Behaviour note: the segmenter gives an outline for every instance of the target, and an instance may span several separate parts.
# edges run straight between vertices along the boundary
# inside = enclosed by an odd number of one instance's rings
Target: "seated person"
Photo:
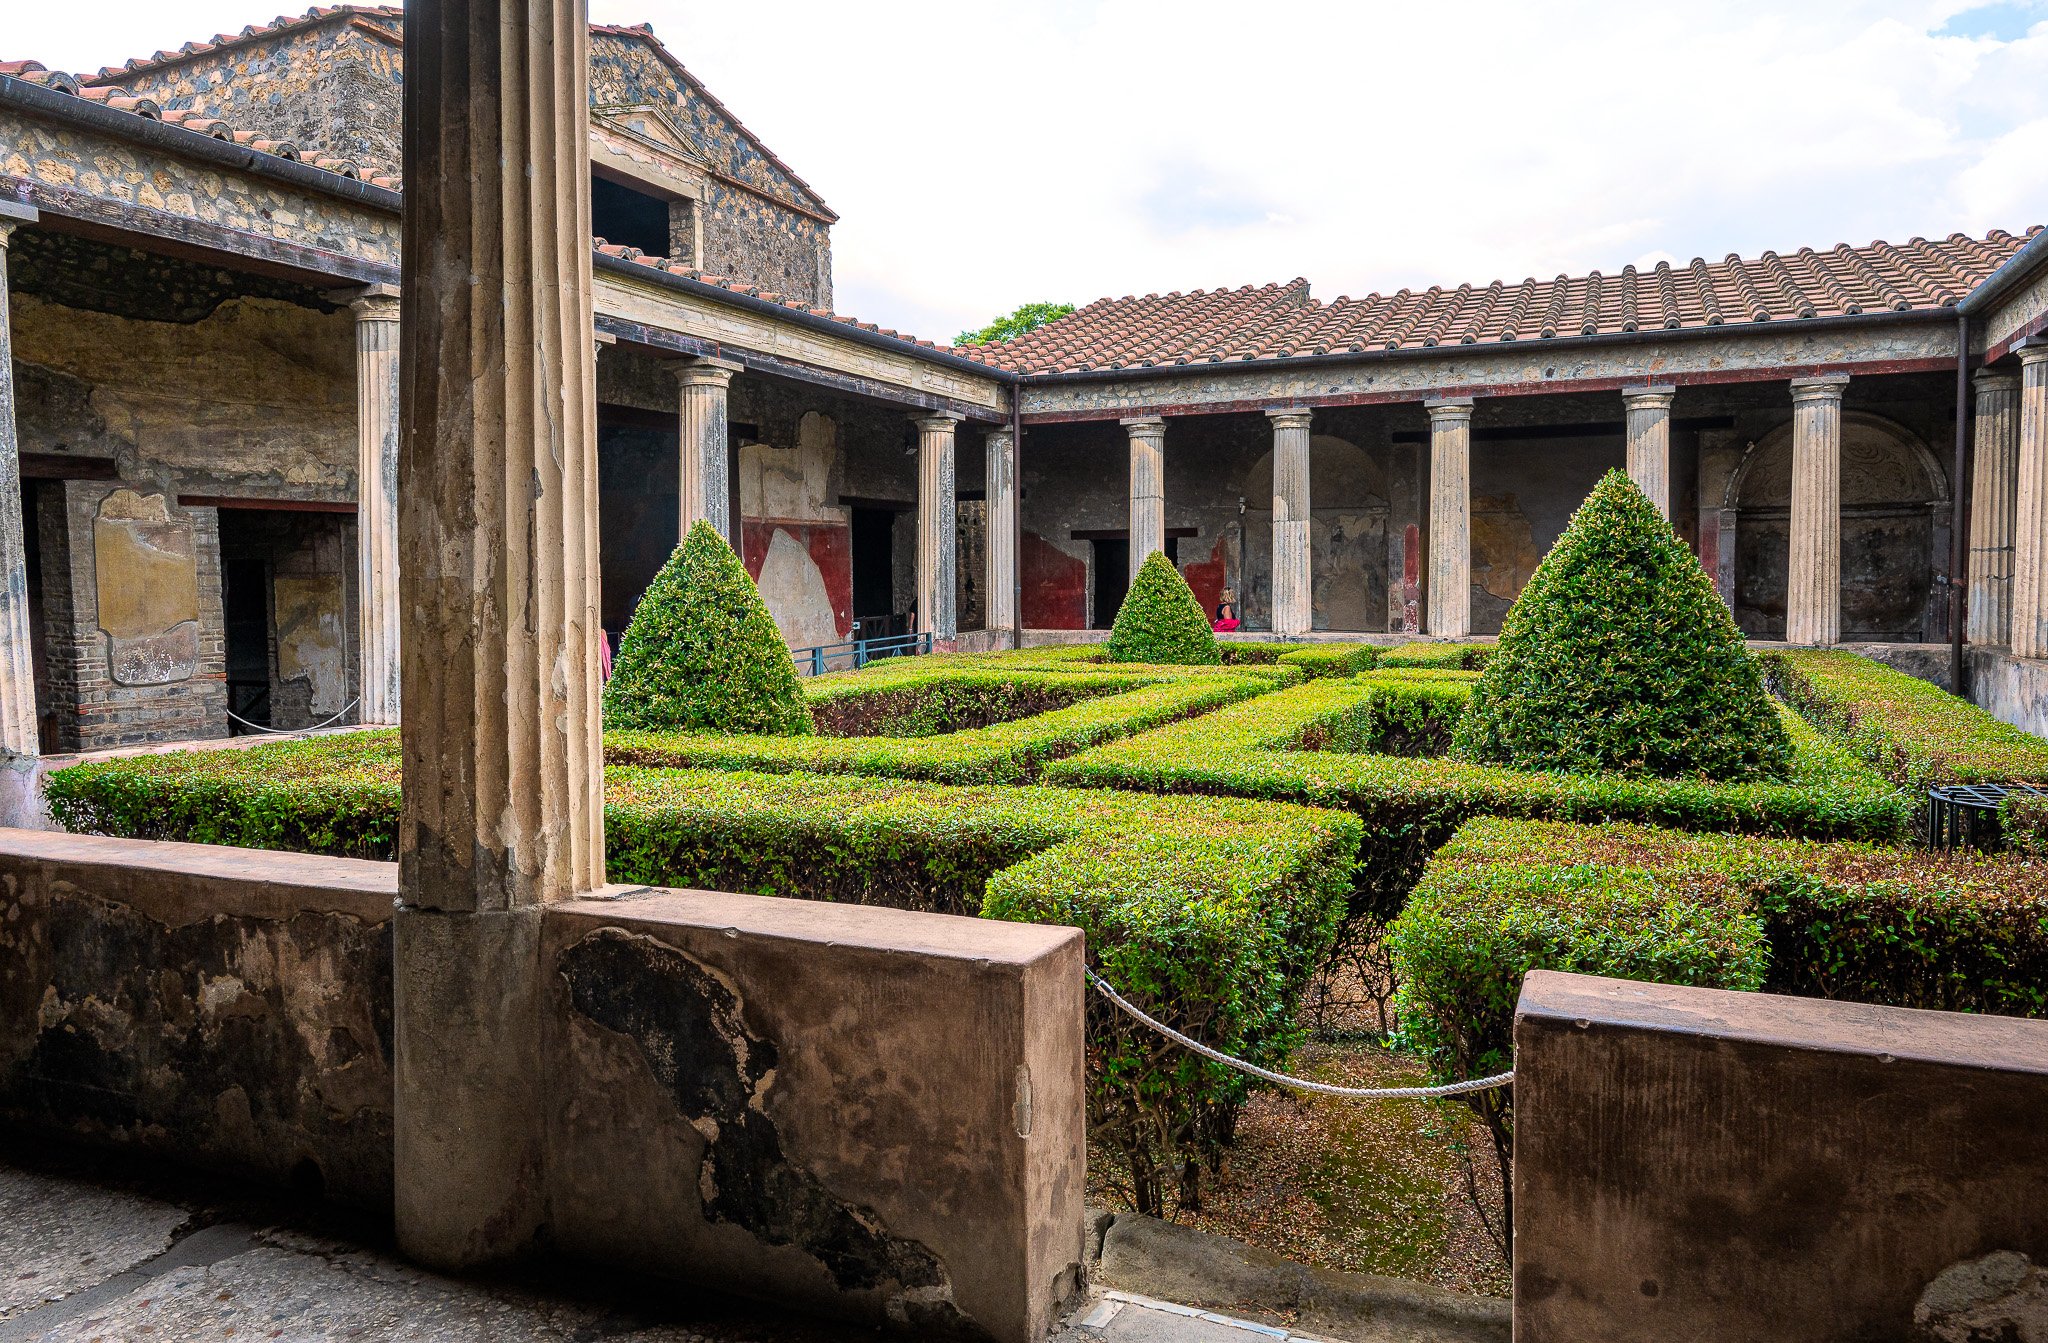
[[[1220,633],[1233,631],[1239,628],[1240,622],[1233,601],[1226,600],[1219,603],[1212,626],[1213,631]]]

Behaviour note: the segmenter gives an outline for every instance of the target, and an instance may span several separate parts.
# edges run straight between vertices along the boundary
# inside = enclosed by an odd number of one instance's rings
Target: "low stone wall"
[[[0,831],[0,1120],[21,1128],[163,1155],[174,1160],[324,1192],[342,1202],[379,1209],[390,1207],[393,1135],[391,921],[397,884],[394,864],[14,830]]]
[[[1719,1343],[1844,1343],[1866,1339],[2038,1337],[2034,1332],[1998,1332],[2016,1310],[2040,1328],[2048,1278],[2019,1259],[2048,1260],[2048,1023],[1645,984],[1537,971],[1525,980],[1516,1020],[1514,1336],[1518,1343],[1603,1343],[1608,1340],[1714,1339]],[[1939,1323],[1961,1332],[1915,1332]]]
[[[1999,648],[1981,647],[1968,649],[1970,699],[1996,717],[2037,735],[2048,735],[2048,661],[2016,658]]]
[[[547,1148],[553,1241],[570,1252],[911,1328],[922,1336],[1040,1339],[1058,1303],[1080,1291],[1084,1220],[1082,939],[1079,931],[883,909],[702,892],[645,890],[549,907],[541,960],[550,995],[544,1051],[551,1095]]]

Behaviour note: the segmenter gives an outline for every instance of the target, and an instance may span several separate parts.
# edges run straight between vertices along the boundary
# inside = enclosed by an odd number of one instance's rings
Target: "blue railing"
[[[880,658],[926,654],[932,652],[932,636],[928,633],[893,635],[790,650],[799,674],[820,675],[828,671],[859,669]]]

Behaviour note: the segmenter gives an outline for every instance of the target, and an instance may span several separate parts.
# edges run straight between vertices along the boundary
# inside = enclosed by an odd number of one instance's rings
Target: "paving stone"
[[[189,1215],[183,1208],[126,1193],[106,1190],[62,1178],[0,1167],[0,1320],[7,1320],[39,1305],[72,1296],[167,1250]]]

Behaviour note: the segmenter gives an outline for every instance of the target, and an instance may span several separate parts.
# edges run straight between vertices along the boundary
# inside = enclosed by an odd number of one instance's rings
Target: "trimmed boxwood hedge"
[[[612,768],[606,771],[607,871],[613,881],[747,891],[1076,926],[1086,933],[1090,963],[1155,1016],[1230,1053],[1277,1065],[1300,1040],[1295,1011],[1304,987],[1325,955],[1349,891],[1359,823],[1344,814],[1233,799],[1177,798],[1022,787],[954,788],[868,777]],[[399,806],[397,733],[380,731],[230,750],[158,754],[76,766],[50,776],[52,812],[71,830],[389,859],[394,852]],[[1090,1123],[1129,1160],[1139,1202],[1156,1213],[1170,1188],[1192,1197],[1201,1167],[1215,1164],[1246,1091],[1242,1075],[1209,1064],[1132,1023],[1089,995]]]
[[[1399,683],[1396,672],[1382,670],[1353,678],[1314,681],[1049,763],[1041,776],[1051,783],[1271,798],[1350,810],[1365,822],[1360,899],[1391,915],[1426,859],[1468,819],[1486,814],[1574,820],[1636,820],[1663,826],[1822,838],[1897,840],[1905,835],[1916,805],[1908,797],[1787,710],[1780,710],[1795,748],[1787,779],[1736,783],[1519,771],[1443,758],[1414,758],[1330,750],[1327,743],[1372,735],[1377,701]],[[1470,687],[1466,678],[1443,677],[1444,695],[1455,696]]]
[[[2015,792],[2007,795],[2001,803],[2000,816],[2004,838],[2008,847],[2015,852],[2048,859],[2048,795]]]
[[[1116,614],[1109,637],[1102,649],[1104,661],[1212,665],[1221,662],[1218,644],[1206,613],[1174,563],[1157,549],[1146,556],[1131,583]]]
[[[1369,644],[1340,642],[1256,642],[1240,640],[1218,640],[1225,666],[1279,665],[1298,668],[1309,678],[1349,675],[1371,669],[1378,663],[1379,649]]]
[[[1795,649],[1767,651],[1760,656],[1771,688],[1811,722],[1900,786],[1919,791],[1944,783],[2048,782],[2048,741],[2001,721],[1977,706],[1930,683],[1866,657],[1845,650]]]
[[[1381,651],[1375,664],[1379,667],[1390,669],[1401,668],[1483,670],[1495,650],[1495,641],[1488,639],[1481,641],[1420,641],[1401,644]]]

